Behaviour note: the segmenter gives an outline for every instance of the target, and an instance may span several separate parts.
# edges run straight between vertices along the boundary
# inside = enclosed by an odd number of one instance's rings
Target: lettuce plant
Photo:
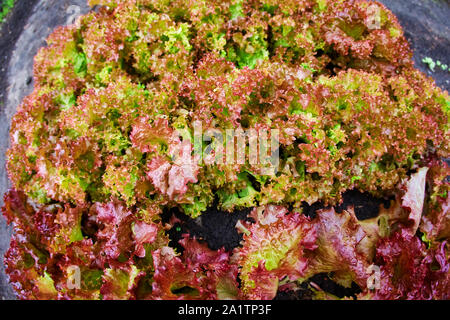
[[[359,285],[361,299],[449,299],[448,239],[450,235],[448,166],[442,159],[449,158],[449,94],[436,87],[432,80],[413,67],[412,53],[395,16],[380,3],[361,0],[188,0],[90,0],[90,5],[101,5],[100,9],[83,16],[74,25],[57,28],[34,59],[34,91],[21,104],[11,124],[7,168],[13,189],[5,195],[4,215],[16,230],[5,258],[6,270],[18,297],[25,299],[223,299],[228,298],[273,299],[279,290],[294,290],[316,274],[325,273],[342,286]],[[171,248],[167,232],[175,223],[161,221],[163,211],[174,208],[195,219],[213,206],[233,214],[234,209],[251,209],[250,221],[237,223],[244,240],[233,252],[211,250],[202,242],[186,235],[181,242],[182,250]],[[198,139],[195,128],[199,123],[204,131],[225,130],[277,133],[279,171],[269,174],[248,157],[231,163],[206,150],[226,144],[218,138]],[[378,217],[359,221],[351,207],[340,213],[333,209],[342,202],[342,195],[348,190],[361,190],[375,197],[393,199],[389,208],[381,208]],[[379,289],[368,286],[374,264],[380,269]],[[305,217],[304,206],[322,203],[314,217]],[[331,298],[315,285],[310,286],[315,298]],[[200,150],[200,158],[193,156],[192,150]],[[248,152],[250,141],[243,146]]]

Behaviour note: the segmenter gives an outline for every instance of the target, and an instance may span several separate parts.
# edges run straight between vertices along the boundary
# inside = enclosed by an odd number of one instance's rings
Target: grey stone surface
[[[444,71],[438,68],[433,73],[422,61],[423,58],[430,57],[435,61],[440,61],[445,64],[450,65],[450,0],[379,0],[396,15],[414,52],[415,66],[434,79],[437,85],[450,92],[450,71]]]

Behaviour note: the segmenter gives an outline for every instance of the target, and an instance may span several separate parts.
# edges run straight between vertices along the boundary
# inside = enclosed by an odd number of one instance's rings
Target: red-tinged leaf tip
[[[188,141],[184,141],[178,144],[171,145],[171,155],[173,159],[172,163],[160,156],[154,157],[149,164],[147,170],[147,176],[152,182],[155,187],[162,193],[167,195],[170,199],[174,199],[185,194],[188,189],[188,183],[196,183],[199,168],[198,164],[198,160],[191,155],[192,147],[191,143]]]
[[[410,229],[411,235],[415,234],[419,226],[422,215],[425,197],[426,177],[428,170],[427,166],[418,170],[418,172],[412,175],[410,179],[406,182],[405,189],[406,187],[406,192],[402,199],[402,207],[406,208],[410,210],[409,220],[412,220],[412,225]]]
[[[311,264],[307,274],[311,276],[318,273],[327,272],[332,272],[336,275],[334,280],[346,287],[350,287],[352,280],[362,287],[365,287],[369,274],[368,270],[369,264],[368,257],[365,255],[367,251],[363,250],[359,245],[368,236],[357,220],[352,210],[344,211],[340,214],[331,209],[317,212],[317,216],[314,222],[317,229],[317,249],[312,253]]]
[[[174,144],[179,143],[178,137],[172,128],[169,127],[169,123],[167,119],[160,118],[156,119],[151,125],[149,116],[145,116],[138,119],[133,126],[130,138],[134,146],[144,153],[147,152],[156,152],[163,146],[171,146]]]
[[[144,222],[138,221],[132,226],[135,242],[136,242],[135,253],[138,257],[145,257],[146,253],[143,245],[147,243],[152,243],[156,239],[158,231],[158,226],[153,224],[148,224]]]
[[[113,260],[118,259],[121,254],[126,254],[130,252],[133,241],[131,226],[131,222],[133,221],[133,217],[132,212],[128,210],[124,204],[117,202],[108,202],[110,203],[96,205],[97,216],[97,220],[100,227],[99,231],[97,233],[97,237],[101,242],[102,246],[102,250],[101,254],[105,256],[107,262],[111,259]]]

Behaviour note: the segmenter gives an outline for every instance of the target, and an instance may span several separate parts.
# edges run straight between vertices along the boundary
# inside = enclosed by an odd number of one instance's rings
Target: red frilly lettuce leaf
[[[184,195],[188,189],[188,183],[196,183],[199,169],[197,158],[191,156],[192,148],[192,144],[188,141],[184,141],[178,144],[172,145],[170,151],[173,161],[170,161],[161,156],[154,157],[148,165],[147,170],[147,176],[152,182],[155,187],[163,194],[167,195],[172,200],[176,199]]]
[[[254,224],[247,222],[242,223],[241,228],[244,232],[243,241],[243,247],[235,251],[234,259],[242,268],[240,272],[240,278],[242,282],[243,297],[250,299],[273,299],[277,291],[279,281],[285,278],[293,281],[304,276],[310,262],[305,255],[305,250],[313,250],[317,247],[316,242],[316,230],[310,219],[298,213],[289,213],[285,207],[270,205],[269,206],[256,208],[252,211],[251,217],[255,220]]]
[[[178,256],[172,248],[166,247],[159,249],[153,253],[153,257],[155,268],[152,297],[152,299],[168,299],[172,300],[179,299],[238,299],[239,293],[237,279],[238,269],[236,265],[230,264],[230,255],[222,249],[216,251],[210,250],[207,246],[189,238],[185,237],[181,242],[185,249],[182,257]]]
[[[399,300],[400,299],[420,300],[435,299],[449,299],[450,287],[448,250],[446,242],[441,243],[436,249],[426,250],[425,244],[421,242],[419,238],[410,234],[408,230],[400,230],[388,238],[381,239],[377,247],[375,265],[380,266],[379,289],[375,290],[366,290],[359,298]]]
[[[317,248],[311,255],[311,262],[308,271],[308,276],[324,272],[332,274],[333,280],[346,287],[350,287],[352,282],[356,282],[359,286],[364,287],[366,284],[368,276],[369,258],[367,255],[368,249],[364,246],[370,246],[371,242],[368,235],[358,221],[352,209],[345,210],[341,213],[338,213],[332,208],[322,210],[317,212],[317,216],[313,221],[317,229]]]

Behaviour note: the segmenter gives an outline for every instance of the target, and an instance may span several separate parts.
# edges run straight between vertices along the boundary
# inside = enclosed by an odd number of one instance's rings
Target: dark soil
[[[353,207],[356,216],[358,220],[364,220],[376,217],[378,216],[381,204],[385,209],[389,208],[390,202],[391,199],[383,199],[376,198],[366,192],[362,192],[358,190],[349,190],[343,194],[343,198],[342,203],[335,207],[336,212],[341,213],[342,211]],[[311,218],[315,218],[317,210],[328,209],[331,207],[325,207],[322,202],[317,202],[311,205],[303,201],[302,208],[302,213]]]
[[[217,250],[223,248],[228,251],[230,251],[239,245],[242,239],[242,234],[238,233],[235,227],[238,220],[246,220],[251,209],[242,210],[231,213],[218,210],[216,206],[212,206],[198,218],[192,219],[181,212],[177,209],[173,209],[169,210],[163,214],[163,221],[167,222],[171,220],[176,221],[173,225],[173,227],[168,233],[171,240],[170,245],[176,248],[178,252],[182,252],[183,248],[179,245],[178,241],[181,240],[184,234],[188,234],[200,241],[206,242],[209,248],[213,250]]]
[[[356,283],[352,283],[351,288],[346,288],[338,284],[331,280],[329,276],[325,273],[315,275],[303,283],[297,288],[295,290],[287,291],[281,291],[277,293],[275,300],[312,300],[314,293],[311,289],[311,283],[313,283],[325,292],[335,296],[339,298],[351,298],[356,299],[356,295],[362,291]]]
[[[379,199],[374,197],[368,193],[363,193],[357,190],[351,190],[343,193],[343,201],[340,205],[335,208],[336,212],[340,213],[344,210],[350,207],[354,207],[355,214],[358,220],[364,220],[372,218],[377,217],[379,213],[380,207],[382,205],[387,209],[389,208],[391,199]]]
[[[310,289],[309,284],[307,281],[298,286],[299,287],[294,290],[279,291],[276,296],[274,300],[312,300],[314,295],[314,292]]]
[[[329,278],[328,274],[323,273],[312,276],[307,282],[313,282],[317,285],[324,291],[336,296],[340,298],[349,297],[354,297],[362,291],[357,284],[353,282],[350,288],[346,288],[342,286],[337,284]]]

